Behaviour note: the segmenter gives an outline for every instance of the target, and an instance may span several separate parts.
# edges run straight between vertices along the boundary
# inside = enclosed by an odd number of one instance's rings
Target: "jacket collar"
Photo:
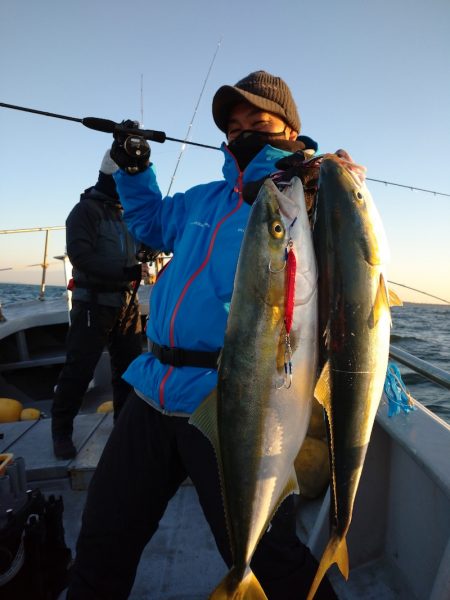
[[[267,144],[252,160],[243,172],[243,182],[245,182],[257,180],[278,170],[274,165],[279,159],[292,154],[292,152],[279,149]],[[233,186],[235,185],[240,175],[240,171],[236,160],[224,142],[223,142],[221,149],[225,157],[225,161],[222,170],[224,176],[227,182]]]
[[[93,199],[113,207],[119,209],[123,208],[122,207],[119,199],[114,198],[96,189],[94,185],[91,187],[86,189],[80,196],[80,201],[88,199]]]

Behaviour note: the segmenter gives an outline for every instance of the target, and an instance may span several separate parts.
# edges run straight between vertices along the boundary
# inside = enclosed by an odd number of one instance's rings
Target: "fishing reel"
[[[149,164],[150,152],[150,147],[146,139],[144,130],[140,130],[138,121],[126,120],[115,126],[113,132],[114,142],[111,148],[111,157],[119,166],[130,174],[135,174],[145,170]]]
[[[130,157],[144,159],[149,158],[150,154],[150,148],[147,142],[144,137],[139,136],[135,135],[128,135],[122,143],[123,147],[125,151]]]
[[[160,250],[156,250],[143,244],[141,244],[137,251],[135,256],[138,261],[142,263],[148,263],[152,264],[161,252]]]

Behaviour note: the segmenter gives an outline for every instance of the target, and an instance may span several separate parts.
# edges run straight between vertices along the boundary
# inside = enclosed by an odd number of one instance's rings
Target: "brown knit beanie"
[[[247,101],[258,109],[272,113],[278,116],[290,127],[299,133],[301,128],[300,118],[290,90],[286,83],[280,78],[261,70],[251,73],[233,86],[226,85],[219,88],[213,99],[212,110],[215,123],[226,134],[230,112],[235,105],[243,101]]]

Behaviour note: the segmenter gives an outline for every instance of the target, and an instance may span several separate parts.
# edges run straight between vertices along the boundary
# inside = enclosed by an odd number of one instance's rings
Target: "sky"
[[[211,119],[212,95],[222,84],[233,84],[252,71],[263,69],[281,77],[289,84],[301,115],[302,132],[318,141],[320,153],[345,148],[372,178],[450,194],[450,0],[323,0],[316,2],[297,0],[126,0],[76,0],[0,0],[0,102],[80,118],[92,116],[120,121],[126,118],[142,121],[145,128],[165,131],[167,136],[199,142],[219,147],[224,138]],[[111,135],[93,131],[78,123],[0,107],[0,230],[62,225],[83,190],[95,184],[103,155],[112,142]],[[368,181],[368,185],[382,218],[390,246],[389,280],[450,300],[450,198]],[[40,283],[40,268],[29,266],[43,261],[44,233],[0,234],[0,282]],[[221,179],[222,153],[189,145],[181,156],[171,194],[203,182]],[[152,157],[162,191],[167,192],[182,146],[169,140],[163,144],[152,143]],[[64,231],[54,231],[49,235],[47,283],[64,284],[62,262],[52,258],[65,252]],[[404,301],[433,302],[431,298],[399,286],[393,286]]]

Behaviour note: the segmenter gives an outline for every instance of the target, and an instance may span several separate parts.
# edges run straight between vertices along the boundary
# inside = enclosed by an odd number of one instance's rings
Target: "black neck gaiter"
[[[269,144],[277,148],[293,152],[299,149],[304,149],[304,144],[300,142],[285,139],[285,130],[276,133],[245,130],[240,133],[233,141],[228,144],[228,148],[235,158],[241,171],[245,169],[254,157],[263,149],[265,145]]]

